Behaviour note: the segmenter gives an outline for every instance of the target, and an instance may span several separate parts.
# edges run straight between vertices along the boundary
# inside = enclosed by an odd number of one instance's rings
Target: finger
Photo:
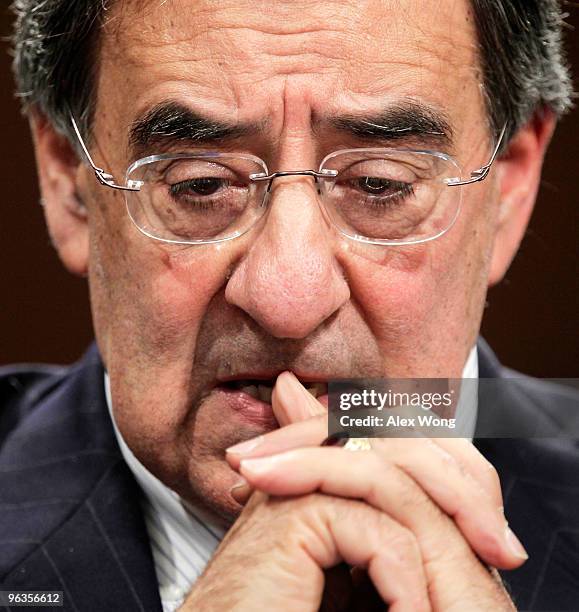
[[[374,440],[373,449],[384,458],[404,471],[452,518],[469,541],[479,533],[484,534],[487,527],[496,528],[503,533],[503,539],[521,561],[526,559],[526,553],[509,532],[503,511],[502,495],[497,475],[496,481],[489,480],[488,474],[492,474],[475,449],[469,449],[470,443],[457,439],[452,440],[444,439],[441,445],[440,440],[406,438],[402,439]]]
[[[323,501],[312,515],[311,529],[318,537],[310,537],[302,544],[306,551],[321,568],[331,567],[342,561],[354,566],[367,568],[369,575],[381,598],[388,604],[390,612],[417,612],[430,610],[423,560],[414,535],[391,518],[363,503],[336,499]]]
[[[305,420],[315,416],[326,414],[326,408],[312,396],[295,376],[292,372],[286,371],[278,375],[272,394],[272,406],[274,414],[281,427],[293,423]]]
[[[233,469],[238,470],[240,461],[245,458],[250,458],[266,456],[297,448],[319,446],[328,434],[327,415],[321,415],[301,422],[294,423],[231,447],[226,450],[226,458],[229,464]]]
[[[242,506],[246,504],[249,498],[254,490],[249,483],[245,480],[233,486],[230,490],[230,495],[236,502]]]
[[[324,406],[314,398],[291,372],[286,371],[279,375],[272,393],[272,407],[277,420],[280,424],[280,429],[236,445],[226,449],[226,458],[232,468],[237,470],[241,459],[245,457],[258,457],[304,446],[317,446],[327,437],[327,412]]]
[[[238,471],[241,459],[266,456],[301,447],[319,446],[327,428],[326,420],[318,418],[305,423],[299,423],[276,430],[257,439],[248,442],[249,446],[245,451],[236,451],[236,447],[229,448],[227,457],[231,466]],[[497,510],[501,513],[503,504],[499,478],[495,469],[479,452],[469,441],[462,439],[440,438],[432,440],[436,445],[442,449],[441,459],[449,465],[455,474],[457,469],[465,473],[461,475],[466,478],[470,476],[475,479],[491,498]],[[400,449],[404,450],[413,444],[418,443],[430,444],[429,439],[422,439],[418,442],[412,439],[390,439],[384,443],[391,450],[390,454],[395,462],[401,458]],[[427,485],[431,475],[427,473],[424,478]],[[437,448],[432,446],[433,451]]]
[[[502,496],[498,474],[493,480],[488,461],[467,441],[462,439],[394,438],[373,441],[373,449],[383,457],[403,469],[427,492],[438,480],[448,485],[448,493],[452,495],[458,511],[451,516],[460,521],[463,514],[469,511],[471,495],[473,500],[483,497],[481,511],[491,511],[504,521]]]
[[[497,507],[503,507],[503,499],[499,477],[495,468],[480,452],[469,440],[462,438],[437,438],[432,440],[451,455],[476,479],[492,498]]]
[[[447,514],[453,518],[469,544],[482,559],[493,566],[508,569],[520,566],[525,560],[523,547],[517,548],[514,534],[509,533],[503,516],[478,485],[474,486],[472,480],[464,479],[458,470],[454,470],[434,454],[416,453],[412,461],[403,456],[404,470],[381,457],[376,451],[353,453],[337,448],[309,448],[294,450],[264,458],[243,460],[240,466],[240,472],[254,488],[275,495],[303,495],[317,490],[335,496],[362,499],[414,531],[419,538],[431,539],[434,528],[432,524],[437,518],[431,499]],[[440,547],[446,544],[439,538]]]
[[[241,459],[266,456],[302,447],[319,446],[325,438],[327,431],[327,422],[324,416],[304,422],[293,424],[234,446],[227,449],[227,460],[232,467],[237,470]],[[500,483],[496,469],[468,440],[459,438],[438,438],[431,440],[457,460],[460,467],[470,474],[492,498],[497,508],[502,508],[503,504]],[[388,439],[388,444],[394,444],[396,439]]]

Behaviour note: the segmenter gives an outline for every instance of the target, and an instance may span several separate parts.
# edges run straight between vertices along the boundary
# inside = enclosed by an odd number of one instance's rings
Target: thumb
[[[275,416],[281,427],[317,416],[322,415],[326,413],[326,408],[311,394],[306,389],[293,373],[286,371],[278,375],[272,394],[272,408]]]
[[[281,427],[309,419],[313,417],[326,414],[325,406],[317,401],[305,388],[293,373],[286,371],[279,375],[274,386],[271,400],[273,412],[276,419]],[[244,505],[253,493],[253,489],[247,482],[243,481],[234,486],[230,492],[232,496],[239,504]],[[238,469],[238,462],[229,455],[228,462],[236,461],[234,469]]]

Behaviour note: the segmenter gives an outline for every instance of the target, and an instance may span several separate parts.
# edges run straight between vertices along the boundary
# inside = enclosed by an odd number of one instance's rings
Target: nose
[[[268,214],[262,226],[254,229],[248,238],[251,245],[228,281],[225,294],[227,301],[241,308],[273,337],[300,339],[309,335],[344,304],[349,299],[350,291],[342,270],[335,256],[336,241],[332,231],[316,200],[317,195],[313,179],[306,177],[294,177],[274,180],[270,194]]]

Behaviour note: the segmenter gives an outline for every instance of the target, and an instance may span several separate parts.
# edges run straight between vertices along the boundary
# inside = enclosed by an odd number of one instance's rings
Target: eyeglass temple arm
[[[114,189],[126,191],[140,191],[140,185],[133,185],[129,183],[128,185],[120,185],[116,184],[113,175],[96,166],[81,135],[77,124],[72,114],[70,114],[70,118],[72,125],[74,131],[86,158],[100,184]]]
[[[114,176],[107,172],[103,169],[96,166],[85,144],[75,119],[71,112],[70,118],[73,129],[80,144],[86,158],[100,184],[114,189],[126,191],[140,191],[140,183],[131,181],[126,185],[117,185],[114,179]],[[507,123],[505,123],[500,133],[489,161],[484,165],[477,169],[471,171],[470,178],[466,180],[449,179],[446,183],[450,186],[460,186],[470,184],[484,180],[488,174],[497,156],[503,140],[507,127]],[[299,174],[305,174],[313,176],[316,178],[331,178],[338,173],[330,170],[326,170],[322,172],[310,171],[288,172],[279,172],[268,175],[264,173],[257,173],[250,176],[251,180],[258,181],[271,180],[279,176]]]
[[[497,156],[506,132],[507,127],[507,123],[505,123],[500,133],[493,151],[488,163],[470,172],[470,178],[465,180],[451,179],[447,181],[447,186],[457,186],[466,185],[481,181],[485,179],[489,173],[492,165],[494,162]]]

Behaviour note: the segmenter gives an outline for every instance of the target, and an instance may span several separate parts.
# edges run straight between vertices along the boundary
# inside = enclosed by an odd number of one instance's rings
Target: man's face
[[[267,213],[251,231],[238,239],[216,245],[182,246],[154,241],[138,232],[126,212],[122,194],[100,187],[86,168],[80,175],[80,191],[87,204],[91,234],[89,272],[96,336],[110,377],[116,420],[132,451],[155,474],[190,500],[200,498],[225,516],[239,509],[227,492],[237,478],[224,461],[224,448],[276,426],[269,405],[228,387],[228,378],[263,379],[270,387],[279,371],[290,370],[305,382],[360,376],[460,376],[467,355],[475,341],[484,302],[495,223],[496,186],[493,179],[464,188],[461,216],[449,232],[435,241],[413,246],[388,247],[358,244],[339,234],[323,217],[311,177],[295,177],[275,181]],[[491,147],[485,121],[473,21],[466,0],[439,2],[363,0],[332,2],[270,1],[138,0],[113,5],[102,35],[94,152],[98,162],[119,177],[136,157],[169,151],[208,149],[206,144],[165,143],[162,150],[134,151],[129,145],[129,128],[160,103],[175,102],[206,118],[230,124],[256,124],[262,127],[253,134],[209,145],[212,150],[249,153],[264,159],[271,171],[317,168],[322,157],[337,149],[374,146],[433,148],[427,135],[414,134],[394,142],[337,129],[335,119],[342,117],[374,118],[412,101],[448,118],[454,141],[443,150],[453,155],[466,172],[485,163]]]

